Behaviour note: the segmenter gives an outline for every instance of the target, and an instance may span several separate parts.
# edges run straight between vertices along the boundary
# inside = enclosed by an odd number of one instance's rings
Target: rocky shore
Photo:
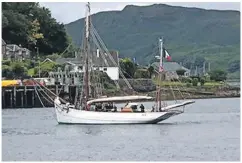
[[[174,87],[172,89],[168,86],[162,87],[161,92],[161,99],[165,100],[184,99],[198,99],[219,98],[227,98],[240,97],[240,87],[234,87],[226,85],[222,86],[196,86],[184,87],[186,86]],[[130,81],[134,89],[134,92],[130,91],[129,89],[124,87],[124,85],[122,86],[124,89],[118,91],[116,90],[107,90],[106,95],[108,96],[112,96],[133,95],[148,95],[154,97],[156,97],[156,86],[150,81],[145,80],[141,80],[139,81],[135,80],[134,82]]]

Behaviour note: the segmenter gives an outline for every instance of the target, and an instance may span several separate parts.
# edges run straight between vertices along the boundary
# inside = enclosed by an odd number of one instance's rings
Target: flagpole
[[[162,80],[160,79],[162,79],[163,65],[163,38],[161,38],[160,40],[159,38],[160,53],[160,63],[159,72],[159,76],[158,83],[159,81],[158,86],[159,86],[158,91],[158,101],[157,99],[158,103],[158,108],[156,108],[156,112],[158,112],[161,107],[161,84]]]

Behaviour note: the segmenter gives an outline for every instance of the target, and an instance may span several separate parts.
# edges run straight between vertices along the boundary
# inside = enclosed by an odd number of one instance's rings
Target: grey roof
[[[191,71],[190,70],[182,66],[176,62],[164,62],[163,65],[165,71],[167,71],[174,72],[180,69],[183,69],[187,71]],[[158,69],[159,67],[159,62],[155,62],[150,65],[154,66],[154,68]]]
[[[98,58],[97,55],[96,51],[91,53],[90,52],[90,57],[92,60],[95,67],[116,67],[116,65],[114,64],[113,63],[108,56],[109,55],[103,55],[105,59],[102,58],[101,53],[100,54]],[[80,65],[84,65],[85,61],[83,53],[78,53],[82,55],[80,55],[76,58],[59,58],[55,61],[60,64],[64,64],[70,62],[74,64]],[[118,52],[116,51],[110,51],[110,53],[113,58],[115,63],[117,64],[118,64]],[[107,64],[106,64],[104,60],[108,61],[107,62]]]

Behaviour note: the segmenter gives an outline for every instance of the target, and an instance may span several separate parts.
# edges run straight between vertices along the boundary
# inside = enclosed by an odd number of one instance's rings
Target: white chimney
[[[97,49],[97,58],[99,58],[99,49]]]

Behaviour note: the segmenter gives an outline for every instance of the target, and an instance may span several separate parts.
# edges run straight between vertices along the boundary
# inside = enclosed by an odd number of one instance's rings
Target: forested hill
[[[163,37],[165,40],[165,46],[174,61],[181,62],[187,67],[190,68],[192,63],[201,66],[204,60],[211,62],[211,69],[222,69],[232,73],[238,74],[240,66],[240,11],[226,11],[210,10],[172,6],[161,4],[155,4],[150,6],[135,6],[131,5],[127,6],[121,11],[115,11],[101,12],[93,15],[92,18],[95,27],[109,49],[114,49],[119,50],[121,57],[136,57],[136,60],[141,64],[147,64],[153,61],[155,56],[154,49],[158,42],[158,37]],[[84,19],[81,19],[66,25],[67,32],[69,33],[75,43],[80,45],[81,35],[84,23]]]
[[[21,44],[21,46],[29,49],[32,51],[36,51],[35,47],[38,47],[39,51],[41,55],[49,55],[53,53],[62,53],[68,45],[69,45],[70,41],[66,33],[64,25],[58,22],[52,17],[49,9],[40,6],[39,3],[33,2],[2,2],[2,39],[8,44],[14,44],[18,45]],[[34,53],[31,54],[34,55]]]

